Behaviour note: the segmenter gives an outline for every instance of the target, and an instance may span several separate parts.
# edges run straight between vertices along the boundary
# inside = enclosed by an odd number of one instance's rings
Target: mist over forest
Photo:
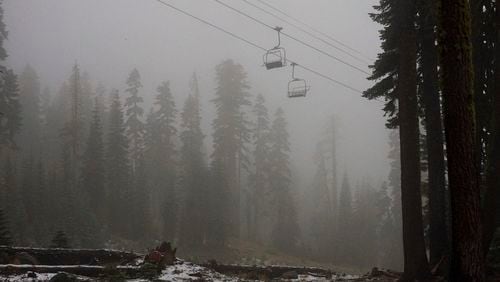
[[[0,26],[1,91],[0,115],[0,245],[94,249],[101,248],[140,252],[166,241],[178,247],[177,255],[197,264],[213,260],[229,264],[318,266],[349,273],[361,273],[378,266],[416,276],[432,265],[448,264],[455,203],[449,196],[455,162],[451,157],[450,176],[447,170],[449,155],[444,133],[449,119],[443,120],[442,103],[438,72],[438,57],[435,6],[422,0],[411,24],[407,24],[409,6],[397,11],[395,1],[298,0],[176,1],[88,0],[84,1],[32,0],[1,1]],[[485,37],[472,42],[491,60],[473,57],[479,81],[473,90],[481,94],[476,102],[484,107],[475,117],[478,128],[475,163],[485,184],[496,152],[494,148],[493,98],[494,40],[491,30],[494,1],[475,10],[473,36]],[[417,265],[425,259],[426,267],[414,272],[408,265]],[[398,36],[417,42],[410,48]],[[486,231],[491,241],[495,228]],[[415,25],[411,34],[408,25]]]

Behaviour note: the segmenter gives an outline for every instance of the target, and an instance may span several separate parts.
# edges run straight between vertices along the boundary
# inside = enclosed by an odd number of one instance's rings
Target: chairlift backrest
[[[294,78],[294,79],[289,82],[288,85],[288,97],[291,98],[301,97],[305,97],[310,88],[307,84],[305,80],[303,79]]]
[[[278,68],[282,67],[286,65],[286,56],[285,49],[281,47],[275,47],[275,48],[268,50],[264,56],[263,55],[264,64],[267,70]]]

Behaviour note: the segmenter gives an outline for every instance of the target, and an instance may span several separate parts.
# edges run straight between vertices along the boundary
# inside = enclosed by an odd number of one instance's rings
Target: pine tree
[[[428,159],[429,223],[429,234],[430,264],[436,264],[445,255],[448,247],[448,232],[446,218],[446,203],[447,195],[445,189],[445,177],[444,140],[442,125],[441,105],[439,89],[438,72],[438,51],[435,42],[436,42],[437,8],[433,0],[419,1],[419,15],[418,19],[419,29],[418,38],[420,46],[420,70],[422,77],[422,81],[420,86],[425,117],[425,123],[426,137],[425,142]]]
[[[212,162],[222,165],[221,172],[224,176],[224,183],[228,186],[228,190],[230,194],[229,201],[220,205],[230,205],[230,230],[232,235],[239,236],[240,222],[240,183],[241,169],[246,167],[248,163],[247,156],[247,146],[250,138],[249,123],[244,113],[245,108],[251,104],[248,99],[250,95],[246,92],[249,88],[246,81],[246,74],[241,65],[235,63],[231,60],[227,60],[216,66],[216,83],[217,81],[216,97],[211,101],[215,104],[216,110],[216,117],[213,123],[213,130],[214,150],[212,156]]]
[[[500,35],[497,33],[495,48],[495,58],[494,81],[495,92],[492,119],[493,126],[488,163],[487,172],[487,191],[485,195],[485,200],[483,212],[484,224],[484,241],[483,248],[485,254],[489,251],[492,240],[500,218],[500,202],[499,204],[500,194]],[[500,1],[496,1],[495,31],[500,29]]]
[[[7,220],[4,215],[4,212],[1,208],[0,211],[0,247],[1,245],[6,246],[11,246],[13,243],[12,236],[8,227],[8,223]]]
[[[444,115],[449,182],[451,197],[452,225],[452,238],[451,281],[485,281],[485,268],[482,241],[482,226],[481,219],[479,166],[476,161],[476,150],[473,90],[473,70],[470,38],[471,34],[471,24],[469,4],[466,0],[451,1],[447,0],[441,0],[439,18],[440,36],[439,36]]]
[[[63,145],[63,157],[66,161],[64,168],[66,177],[65,178],[67,187],[71,190],[76,191],[79,178],[79,170],[81,166],[82,140],[84,136],[83,131],[84,122],[82,108],[82,91],[80,71],[79,66],[75,63],[68,84],[68,90],[70,95],[69,104],[69,112],[62,130],[61,134]]]
[[[475,137],[476,163],[478,167],[478,172],[481,177],[480,181],[481,186],[485,184],[484,182],[488,161],[488,157],[490,150],[491,135],[493,131],[492,115],[494,108],[495,83],[495,51],[498,35],[496,27],[497,17],[495,10],[495,1],[491,0],[474,0],[467,3],[470,9],[471,17],[471,32],[470,37],[472,49],[472,61],[474,76],[473,90],[474,94],[474,112],[476,132]]]
[[[7,70],[2,81],[0,79],[0,154],[5,149],[9,148],[12,149],[16,148],[16,144],[14,138],[21,128],[22,121],[21,110],[21,105],[19,101],[19,92],[17,81],[17,77],[12,70]],[[0,42],[3,41],[1,26],[4,24],[0,21]],[[5,51],[0,43],[0,55]],[[0,15],[3,13],[0,6]]]
[[[271,128],[271,145],[270,156],[271,160],[270,173],[272,194],[271,199],[274,209],[273,211],[274,221],[272,233],[272,242],[275,247],[281,250],[295,250],[298,238],[299,229],[297,221],[297,214],[292,191],[291,190],[291,172],[289,168],[289,155],[290,151],[289,136],[287,129],[287,123],[282,109],[278,107]]]
[[[70,248],[69,240],[68,239],[64,231],[59,230],[54,236],[51,242],[50,248],[61,248],[66,249]]]
[[[364,93],[365,97],[371,99],[384,96],[387,102],[384,109],[389,118],[387,126],[391,128],[399,127],[401,147],[401,189],[403,216],[403,237],[405,269],[404,277],[409,280],[428,277],[430,273],[426,255],[423,231],[421,196],[420,189],[420,170],[419,123],[418,118],[416,56],[417,56],[416,26],[416,10],[415,1],[380,0],[380,5],[374,7],[380,13],[371,15],[373,20],[383,25],[384,29],[380,31],[382,42],[383,53],[379,54],[378,58],[372,67],[373,73],[370,80],[378,80],[376,84]]]
[[[103,133],[101,117],[101,109],[103,106],[96,96],[94,103],[93,115],[86,144],[85,151],[83,155],[82,180],[82,185],[89,202],[90,208],[101,222],[104,220],[105,196],[105,186],[106,168],[104,156],[104,150]]]
[[[332,259],[335,254],[332,247],[333,239],[333,226],[334,222],[332,216],[332,205],[329,191],[328,178],[328,172],[326,166],[324,149],[321,141],[317,145],[316,152],[314,158],[317,166],[312,187],[313,191],[311,192],[315,206],[314,204],[312,230],[318,250],[317,252],[322,259]]]
[[[130,177],[129,176],[130,170],[128,154],[128,141],[125,134],[125,127],[122,107],[118,91],[114,90],[111,95],[112,102],[110,108],[108,130],[108,135],[106,139],[106,151],[105,155],[107,171],[107,177],[106,175],[108,195],[107,195],[109,223],[112,231],[116,234],[124,234],[128,220],[124,216],[128,208],[126,204],[127,196],[129,194],[130,184],[129,185]]]
[[[250,177],[252,187],[250,199],[249,231],[251,240],[261,241],[262,238],[259,232],[263,227],[266,217],[270,212],[271,208],[268,196],[270,192],[269,176],[270,162],[270,142],[271,135],[268,112],[265,103],[265,99],[260,93],[256,98],[252,113],[255,115],[255,123],[252,132],[252,136],[254,149],[253,154],[254,170]]]
[[[186,99],[181,116],[181,130],[180,137],[182,145],[180,152],[181,156],[180,183],[184,197],[184,201],[182,209],[182,219],[180,223],[180,239],[183,246],[190,247],[194,249],[202,245],[207,231],[207,216],[210,212],[207,201],[209,191],[205,185],[208,179],[206,166],[204,162],[203,147],[203,142],[204,136],[201,129],[201,120],[198,81],[196,74],[193,74],[190,84],[191,93]]]
[[[176,191],[176,154],[177,154],[174,141],[176,137],[177,131],[175,127],[175,121],[177,112],[171,91],[169,82],[163,82],[157,89],[158,94],[155,98],[155,109],[148,118],[147,130],[146,149],[151,174],[150,181],[152,184],[152,197],[156,200],[156,204],[160,209],[160,213],[163,223],[163,235],[166,240],[173,240],[175,233],[178,214]]]
[[[126,125],[126,133],[129,140],[130,155],[132,171],[134,174],[137,163],[143,157],[144,149],[144,124],[141,119],[145,111],[140,107],[143,102],[143,98],[139,96],[139,91],[142,86],[140,74],[137,69],[133,69],[129,75],[127,82],[127,89],[124,91],[129,94],[124,105],[126,116],[125,127]]]

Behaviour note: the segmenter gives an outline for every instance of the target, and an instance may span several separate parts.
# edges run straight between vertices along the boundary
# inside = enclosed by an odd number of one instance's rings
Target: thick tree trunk
[[[495,56],[495,91],[493,113],[493,121],[494,123],[491,150],[489,154],[487,177],[487,190],[485,198],[483,214],[484,222],[484,254],[486,255],[488,251],[496,229],[498,227],[500,219],[499,217],[500,211],[500,173],[500,1],[496,0],[496,26],[497,34]]]
[[[416,9],[414,1],[410,0],[404,1],[397,1],[397,12],[398,22],[401,26],[401,34],[399,34],[399,72],[398,83],[400,140],[401,148],[401,187],[403,227],[404,262],[404,279],[411,281],[428,277],[430,273],[426,255],[423,231],[422,208],[420,184],[419,120],[418,122],[416,79],[416,58],[417,48],[415,22]]]
[[[475,109],[474,113],[475,117],[475,139],[476,153],[475,157],[478,168],[477,172],[479,177],[479,184],[481,189],[483,189],[483,170],[484,158],[486,153],[483,147],[484,135],[480,130],[485,127],[484,112],[484,106],[482,102],[484,94],[486,79],[484,74],[487,70],[486,69],[484,41],[484,35],[483,37],[484,28],[482,24],[485,16],[483,10],[484,4],[484,0],[470,0],[469,2],[471,17],[471,32],[472,58],[473,70],[475,75],[473,88],[474,94],[474,105]]]
[[[421,5],[420,13],[421,21],[421,60],[423,80],[423,99],[425,115],[425,126],[427,134],[426,139],[428,155],[429,199],[430,224],[429,237],[430,260],[431,264],[435,264],[439,262],[442,256],[446,254],[448,247],[448,233],[446,219],[446,199],[445,182],[444,139],[442,125],[440,98],[438,83],[438,58],[437,49],[435,45],[436,37],[434,29],[437,23],[436,18],[436,8],[434,0],[425,0]]]
[[[447,149],[449,178],[451,197],[452,223],[452,242],[451,281],[484,281],[485,268],[482,252],[482,234],[478,169],[476,160],[473,84],[473,72],[471,48],[470,8],[467,0],[440,0],[440,34],[439,38],[441,55],[442,82],[444,103],[444,119]]]

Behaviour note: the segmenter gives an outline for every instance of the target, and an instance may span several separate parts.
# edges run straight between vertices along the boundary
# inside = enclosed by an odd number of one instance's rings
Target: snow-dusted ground
[[[221,274],[207,268],[192,264],[188,262],[179,261],[174,265],[170,266],[165,269],[155,281],[194,281],[198,280],[209,281],[241,281],[236,278],[232,278]],[[28,274],[16,275],[0,277],[0,281],[12,282],[25,281],[48,281],[57,274],[55,273],[31,273],[29,277]],[[86,277],[78,276],[76,277],[83,281],[89,281],[96,280]],[[130,282],[136,282],[149,281],[143,279],[131,279]],[[54,266],[52,267],[64,268],[64,266]],[[73,265],[68,267],[74,267]]]
[[[199,266],[189,262],[178,260],[175,264],[166,268],[154,281],[171,281],[173,282],[188,281],[249,281],[224,275],[205,267]],[[48,281],[57,274],[55,273],[31,273],[31,275],[26,274],[3,277],[0,276],[0,281],[13,282],[24,281],[28,282],[43,281]],[[333,276],[331,280],[315,276],[311,274],[312,275],[299,275],[298,279],[288,280],[289,281],[319,281],[349,281],[347,280],[359,278],[351,275]],[[82,281],[93,281],[96,279],[80,276],[75,276]],[[141,279],[132,279],[128,282],[143,282],[149,280]],[[64,266],[52,266],[55,267],[64,268]],[[124,267],[138,267],[136,266],[121,266]]]

